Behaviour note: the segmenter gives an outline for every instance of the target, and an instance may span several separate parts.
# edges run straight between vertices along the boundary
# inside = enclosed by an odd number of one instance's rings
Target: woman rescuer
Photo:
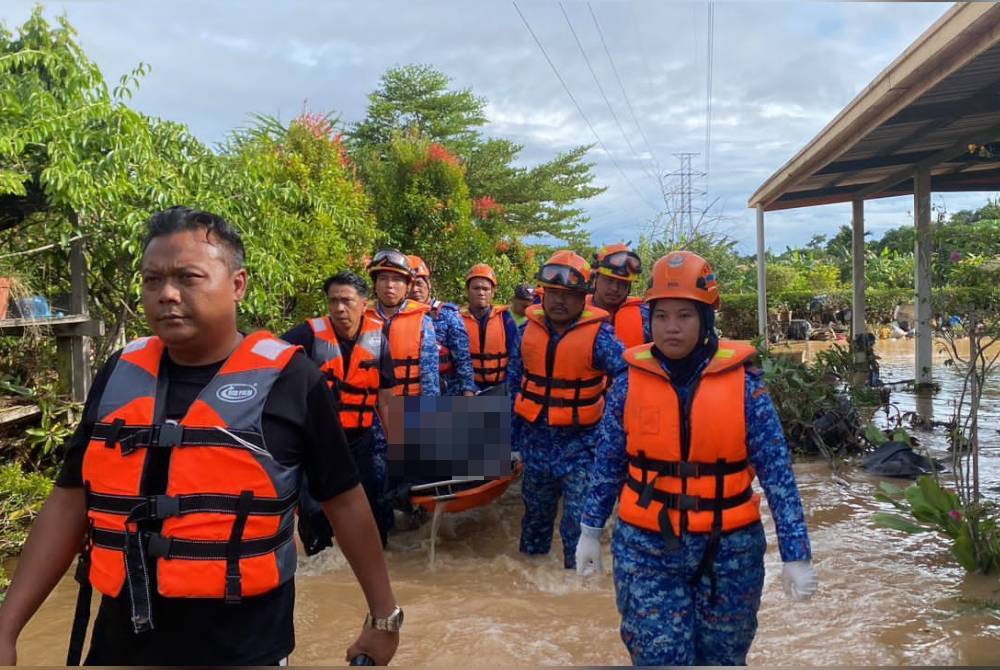
[[[619,496],[618,520],[612,544],[617,607],[622,617],[620,635],[636,665],[743,665],[756,632],[764,575],[765,538],[759,512],[760,498],[750,484],[758,476],[776,524],[786,594],[795,600],[806,600],[815,592],[817,583],[803,511],[781,425],[759,371],[747,364],[755,349],[743,343],[718,340],[714,327],[720,292],[710,265],[697,254],[680,250],[656,261],[644,302],[650,305],[653,342],[630,348],[624,353],[628,368],[615,377],[599,429],[596,460],[582,519],[582,536],[577,547],[576,567],[583,575],[601,570],[599,535]]]

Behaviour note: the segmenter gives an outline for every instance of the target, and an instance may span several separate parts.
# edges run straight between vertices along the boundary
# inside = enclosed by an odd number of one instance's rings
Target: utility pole
[[[698,153],[685,152],[672,154],[679,160],[680,165],[678,170],[667,175],[676,179],[678,184],[676,213],[677,221],[683,231],[683,236],[690,236],[694,231],[695,226],[694,217],[694,199],[705,195],[704,191],[695,191],[694,180],[705,177],[705,173],[694,171],[692,167],[692,158],[697,157]]]

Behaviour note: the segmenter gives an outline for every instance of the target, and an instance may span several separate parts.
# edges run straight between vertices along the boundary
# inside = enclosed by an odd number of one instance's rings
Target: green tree
[[[475,263],[492,256],[487,236],[473,224],[470,198],[461,161],[446,148],[412,130],[405,133],[397,132],[390,143],[377,154],[373,152],[364,159],[364,181],[372,200],[381,235],[380,242],[422,256],[434,274],[435,290],[443,297],[454,300],[459,298],[464,273]]]
[[[354,126],[351,135],[352,141],[363,147],[388,145],[397,131],[415,130],[434,141],[444,144],[461,155],[467,155],[479,141],[478,128],[486,123],[485,109],[486,101],[474,95],[470,89],[449,90],[450,78],[428,65],[411,64],[389,69],[383,74],[380,87],[368,95],[369,105],[365,118]]]
[[[522,146],[505,139],[484,137],[480,129],[487,122],[484,99],[476,96],[468,89],[452,90],[447,76],[427,66],[410,65],[391,69],[383,75],[380,87],[370,95],[366,117],[350,130],[351,147],[360,154],[369,155],[384,151],[396,133],[419,132],[421,136],[446,148],[462,162],[470,196],[475,205],[476,225],[489,237],[505,242],[511,249],[522,237],[549,236],[573,245],[586,243],[588,237],[583,227],[588,220],[578,202],[599,195],[605,189],[593,186],[592,164],[583,160],[590,146],[580,146],[532,167],[517,165]]]

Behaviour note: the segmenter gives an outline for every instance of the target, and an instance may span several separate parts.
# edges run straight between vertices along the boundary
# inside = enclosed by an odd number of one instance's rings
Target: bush
[[[932,291],[933,312],[943,314],[965,314],[971,310],[982,311],[1000,311],[1000,291],[996,288],[943,287]],[[723,294],[719,318],[719,328],[725,336],[736,339],[750,339],[757,334],[757,293],[745,294]],[[913,289],[869,289],[866,293],[866,318],[869,323],[887,323],[891,321],[893,309],[897,304],[914,301]],[[767,296],[769,309],[784,307],[791,310],[796,319],[808,315],[810,301],[820,292],[808,291],[769,292]],[[852,301],[851,289],[839,289],[822,293],[828,298],[827,307],[831,309],[841,309],[849,307]]]
[[[16,464],[11,463],[0,466],[0,567],[4,560],[17,554],[26,539],[32,522],[51,491],[52,481],[37,473],[27,474]],[[9,581],[1,566],[0,568],[0,602]]]

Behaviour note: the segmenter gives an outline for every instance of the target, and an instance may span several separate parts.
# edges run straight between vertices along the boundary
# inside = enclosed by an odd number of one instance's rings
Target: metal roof
[[[768,211],[913,193],[913,176],[918,169],[930,169],[932,191],[969,191],[1000,190],[1000,3],[957,2],[882,72],[811,141],[759,188],[748,201],[751,208],[761,204]],[[978,145],[971,154],[969,144]]]

